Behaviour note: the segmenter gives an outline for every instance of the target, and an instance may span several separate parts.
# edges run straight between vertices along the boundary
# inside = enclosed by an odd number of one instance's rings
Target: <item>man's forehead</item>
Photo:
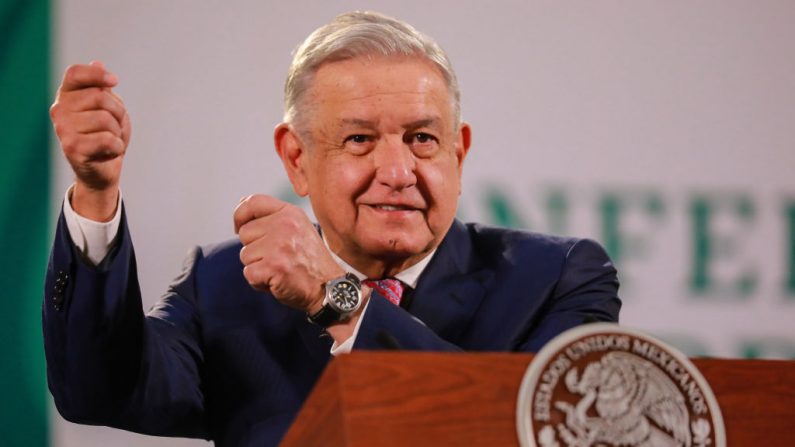
[[[384,125],[406,129],[433,126],[441,130],[455,127],[456,114],[452,97],[443,75],[437,66],[426,58],[403,56],[360,57],[324,63],[315,73],[309,91],[304,100],[305,111],[312,117],[307,124],[314,128],[324,127],[325,132],[356,127],[374,129]]]
[[[380,56],[378,57],[359,57],[329,62],[323,64],[315,70],[310,90],[316,90],[316,87],[339,89],[355,89],[367,86],[384,91],[389,91],[391,87],[409,87],[422,92],[440,89],[447,93],[448,87],[441,72],[437,66],[425,58],[409,56]],[[391,79],[389,83],[382,82],[386,79]]]

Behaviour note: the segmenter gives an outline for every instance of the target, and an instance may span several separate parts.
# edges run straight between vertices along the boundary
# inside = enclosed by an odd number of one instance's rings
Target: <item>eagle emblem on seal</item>
[[[576,368],[569,370],[565,377],[565,385],[570,392],[582,396],[575,405],[559,400],[554,405],[566,415],[565,423],[558,426],[560,438],[569,446],[590,446],[608,443],[615,445],[654,447],[692,445],[688,412],[685,398],[670,378],[649,361],[624,352],[609,352],[598,361],[587,365],[580,376]],[[589,416],[593,409],[597,416]]]

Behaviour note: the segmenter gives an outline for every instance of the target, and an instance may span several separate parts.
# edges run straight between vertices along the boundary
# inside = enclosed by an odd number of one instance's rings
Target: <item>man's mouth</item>
[[[377,204],[373,205],[370,205],[377,209],[387,211],[412,211],[417,209],[411,206],[401,205],[392,205]]]
[[[418,212],[422,212],[423,208],[412,204],[402,203],[371,203],[365,205],[376,213],[380,213],[384,216],[403,217],[411,216]]]

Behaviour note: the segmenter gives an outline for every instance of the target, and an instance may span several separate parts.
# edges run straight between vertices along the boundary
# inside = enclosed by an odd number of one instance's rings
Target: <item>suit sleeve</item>
[[[380,295],[376,292],[373,292],[361,325],[353,349],[373,350],[398,349],[438,351],[461,351],[462,349],[454,344],[445,341],[418,319]]]
[[[68,420],[80,423],[106,425],[147,434],[207,438],[199,371],[202,360],[198,321],[194,304],[193,267],[202,254],[197,250],[188,257],[185,270],[156,308],[146,317],[143,312],[134,251],[124,215],[114,248],[98,266],[85,261],[71,241],[63,215],[60,216],[47,272],[43,308],[43,324],[48,383],[58,410]]]
[[[618,296],[619,283],[616,270],[604,249],[597,243],[587,238],[576,241],[569,249],[566,255],[559,279],[533,325],[526,339],[518,350],[536,352],[546,343],[560,333],[584,323],[600,321],[617,323],[621,302]]]

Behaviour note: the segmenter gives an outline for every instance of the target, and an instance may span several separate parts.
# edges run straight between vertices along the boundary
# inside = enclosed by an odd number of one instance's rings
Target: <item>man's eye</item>
[[[424,158],[433,156],[439,148],[439,142],[437,138],[430,134],[422,132],[418,132],[409,136],[407,143],[409,144],[414,154],[419,157]]]
[[[426,143],[435,142],[436,138],[429,134],[420,132],[414,135],[414,140],[418,143],[424,144]]]
[[[362,144],[366,143],[372,139],[369,136],[360,134],[356,134],[358,135],[352,135],[346,138],[346,142],[352,142],[358,144]]]
[[[373,135],[363,134],[354,134],[345,138],[344,142],[344,146],[349,153],[356,155],[363,155],[368,153],[373,149],[375,138]]]

